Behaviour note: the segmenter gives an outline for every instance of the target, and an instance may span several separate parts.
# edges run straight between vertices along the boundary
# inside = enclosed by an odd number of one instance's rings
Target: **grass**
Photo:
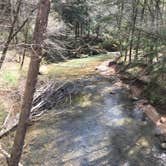
[[[19,75],[20,74],[10,71],[5,71],[2,76],[3,79],[3,83],[7,86],[16,86],[18,81]]]
[[[95,73],[95,67],[101,63],[103,61],[112,58],[112,55],[101,55],[92,57],[78,59],[68,60],[67,62],[63,62],[56,64],[42,65],[40,69],[41,73],[45,74],[46,75],[51,78],[65,78],[69,79],[76,78],[81,78],[79,77],[90,75]]]
[[[11,52],[13,51],[8,51],[8,53],[5,63],[3,65],[1,70],[0,71],[0,88],[10,88],[17,87],[19,83],[20,78],[24,78],[26,75],[28,67],[29,58],[25,58],[25,64],[21,72],[20,69],[20,64],[16,62],[11,60],[13,55],[15,51]],[[10,55],[12,56],[9,56]]]

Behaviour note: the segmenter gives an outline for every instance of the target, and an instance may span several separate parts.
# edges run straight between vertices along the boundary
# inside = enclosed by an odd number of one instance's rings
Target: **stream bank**
[[[161,84],[161,82],[159,86],[159,81],[155,81],[157,82],[155,83],[150,79],[150,75],[146,75],[145,69],[143,70],[142,68],[138,70],[134,71],[135,68],[132,67],[132,65],[127,65],[127,66],[122,63],[119,62],[120,57],[116,57],[111,60],[106,61],[96,68],[102,75],[113,76],[117,76],[121,81],[127,85],[129,90],[130,90],[130,97],[136,104],[138,108],[139,109],[144,112],[149,119],[153,122],[156,127],[156,134],[154,135],[158,136],[161,142],[161,148],[165,150],[166,148],[166,121],[165,110],[166,106],[165,99],[166,99],[165,94],[165,88]],[[154,96],[154,100],[151,100],[151,98],[154,93],[156,93]],[[155,98],[157,95],[160,99],[160,101]]]

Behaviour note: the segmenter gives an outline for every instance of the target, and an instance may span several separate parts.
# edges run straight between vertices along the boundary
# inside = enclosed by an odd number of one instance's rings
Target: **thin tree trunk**
[[[129,63],[131,63],[132,57],[133,41],[134,43],[133,39],[134,41],[134,35],[136,22],[137,16],[138,12],[137,14],[138,10],[138,0],[134,0],[132,7],[133,7],[133,11],[132,22],[131,34],[130,38],[131,36],[130,40],[129,53]]]
[[[75,22],[74,30],[75,32],[74,31],[75,35],[75,40],[77,37],[77,22]]]
[[[123,39],[121,35],[122,22],[124,9],[124,2],[123,0],[120,4],[119,9],[120,15],[117,22],[118,22],[119,36],[119,45],[120,55],[122,58],[123,54],[123,43],[122,45],[123,41],[122,43]]]
[[[24,63],[27,47],[26,49],[26,47],[25,45],[23,52],[21,63],[20,68],[21,71]],[[26,44],[28,40],[28,34],[29,28],[29,24],[27,24],[24,36],[24,41],[25,39],[24,43]]]
[[[80,23],[78,21],[78,29],[77,34],[78,32],[77,37],[80,37]]]
[[[39,5],[35,28],[33,36],[33,41],[34,45],[32,49],[33,54],[32,54],[30,63],[29,68],[25,89],[23,101],[21,108],[21,112],[19,121],[14,141],[13,147],[11,153],[11,157],[9,160],[9,166],[18,166],[19,161],[21,157],[26,132],[27,128],[27,122],[28,122],[34,94],[37,81],[38,71],[39,73],[39,67],[42,55],[42,50],[41,46],[43,42],[44,34],[46,30],[48,20],[48,16],[50,7],[50,0],[40,0]]]
[[[138,58],[138,54],[140,45],[141,34],[141,30],[138,30],[138,36],[136,45],[136,49],[135,60],[139,59]],[[146,6],[147,0],[144,0],[143,6],[141,12],[140,23],[140,27],[142,25],[144,17],[145,10]]]
[[[2,67],[2,65],[6,57],[7,51],[10,43],[12,39],[12,36],[14,31],[15,25],[17,21],[18,16],[20,9],[22,1],[23,0],[19,0],[18,2],[17,0],[18,4],[15,16],[14,15],[14,19],[12,23],[10,31],[8,36],[7,41],[5,44],[5,46],[2,52],[2,55],[0,59],[0,70]]]

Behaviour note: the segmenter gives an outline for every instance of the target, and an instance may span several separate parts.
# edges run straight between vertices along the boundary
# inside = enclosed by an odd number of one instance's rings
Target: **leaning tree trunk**
[[[4,48],[2,52],[2,54],[0,58],[0,68],[1,70],[4,61],[6,57],[7,52],[9,47],[9,45],[12,39],[14,38],[13,35],[14,30],[16,22],[17,22],[18,16],[22,2],[22,0],[20,0],[16,2],[18,3],[18,4],[15,16],[14,17],[13,22],[12,22],[10,31],[6,42]]]
[[[25,137],[27,128],[27,124],[29,117],[32,104],[33,96],[35,91],[35,87],[37,82],[37,78],[42,54],[42,50],[41,46],[43,41],[44,35],[43,35],[46,30],[48,20],[48,16],[50,7],[50,0],[40,0],[39,3],[38,13],[37,15],[35,28],[33,36],[33,42],[32,55],[27,78],[22,106],[21,107],[21,112],[19,121],[14,141],[13,147],[11,152],[11,156],[9,160],[9,166],[17,166],[19,162],[22,152]]]

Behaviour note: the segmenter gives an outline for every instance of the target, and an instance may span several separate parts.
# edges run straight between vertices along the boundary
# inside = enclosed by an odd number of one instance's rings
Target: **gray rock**
[[[132,96],[132,100],[134,101],[138,101],[140,99],[138,97]]]
[[[166,142],[164,142],[160,144],[161,149],[166,150]]]
[[[154,134],[156,135],[154,136],[160,136],[164,134],[162,130],[160,128],[156,127],[155,130]]]

